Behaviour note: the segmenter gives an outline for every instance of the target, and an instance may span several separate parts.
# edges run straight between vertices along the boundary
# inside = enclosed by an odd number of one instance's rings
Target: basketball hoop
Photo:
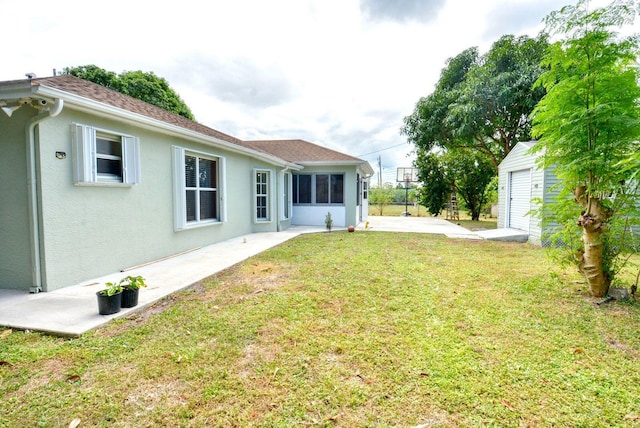
[[[408,190],[412,182],[418,182],[418,169],[411,167],[407,167],[405,168],[398,168],[397,173],[397,182],[404,182],[405,188],[405,212],[401,215],[408,216],[412,215],[408,212]]]

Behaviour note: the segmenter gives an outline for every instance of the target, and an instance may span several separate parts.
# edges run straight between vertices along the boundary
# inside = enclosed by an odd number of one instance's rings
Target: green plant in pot
[[[122,299],[123,289],[120,283],[107,282],[105,285],[105,289],[101,290],[96,293],[98,301],[99,314],[104,315],[108,315],[116,313],[120,311]]]
[[[145,279],[141,276],[128,276],[119,281],[123,291],[121,307],[126,308],[135,307],[138,303],[139,289],[147,286]]]
[[[329,232],[332,230],[333,225],[333,221],[331,213],[329,211],[325,217],[325,223],[326,227]]]

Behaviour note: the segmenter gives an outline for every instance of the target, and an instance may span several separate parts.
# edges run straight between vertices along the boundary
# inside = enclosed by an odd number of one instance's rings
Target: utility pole
[[[378,158],[379,170],[379,175],[378,186],[381,190],[382,186],[382,167],[381,160],[381,156],[380,154]]]

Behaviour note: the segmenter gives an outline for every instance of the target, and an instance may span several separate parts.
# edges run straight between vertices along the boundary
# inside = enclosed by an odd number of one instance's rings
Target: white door
[[[523,230],[528,232],[530,216],[526,215],[530,210],[531,190],[531,169],[516,171],[510,173],[510,186],[508,227]]]

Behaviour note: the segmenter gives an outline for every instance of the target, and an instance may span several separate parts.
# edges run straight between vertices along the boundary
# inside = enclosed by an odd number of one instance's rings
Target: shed
[[[559,182],[551,167],[542,171],[535,162],[541,153],[531,153],[530,149],[538,142],[534,141],[519,142],[504,159],[499,166],[498,209],[498,220],[497,225],[498,229],[506,228],[520,230],[528,234],[528,242],[533,244],[547,246],[543,237],[544,231],[539,218],[531,214],[532,210],[539,208],[536,201],[541,200],[543,204],[550,203],[557,194],[554,185]]]

